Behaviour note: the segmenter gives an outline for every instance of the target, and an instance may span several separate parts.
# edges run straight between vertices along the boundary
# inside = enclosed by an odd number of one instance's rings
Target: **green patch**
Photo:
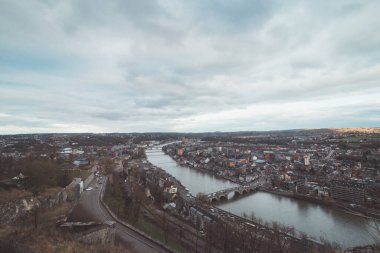
[[[60,204],[50,209],[48,209],[44,212],[41,212],[41,214],[39,218],[40,224],[42,227],[50,227],[54,226],[59,217],[63,215],[67,215],[72,206],[70,203],[66,202],[61,204]]]
[[[92,174],[91,169],[87,169],[83,167],[84,168],[78,168],[68,169],[64,170],[64,173],[67,173],[67,177],[71,178],[69,179],[76,178],[81,178],[85,179]]]
[[[80,176],[85,179],[86,178],[90,176],[92,172],[91,173],[91,169],[80,169]]]
[[[170,248],[177,252],[188,252],[187,250],[183,248],[178,240],[171,235],[169,235],[166,243],[165,236],[165,231],[155,224],[149,221],[142,217],[141,217],[134,226],[143,232],[147,234],[153,238],[168,246]]]

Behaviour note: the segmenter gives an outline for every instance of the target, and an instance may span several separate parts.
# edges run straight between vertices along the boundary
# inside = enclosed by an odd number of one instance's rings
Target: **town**
[[[377,252],[380,233],[377,221],[380,217],[380,130],[376,128],[360,129],[328,129],[252,132],[188,134],[175,133],[116,134],[54,134],[8,135],[0,136],[0,203],[2,240],[18,235],[18,241],[35,248],[32,242],[25,242],[20,231],[42,229],[47,229],[44,220],[52,211],[64,205],[68,207],[56,218],[54,232],[66,239],[76,237],[75,243],[110,245],[114,253],[127,249],[131,252],[148,252],[339,252]],[[375,241],[371,244],[348,247],[328,238],[316,238],[280,222],[267,221],[253,213],[234,213],[222,208],[221,204],[255,195],[258,191],[332,208],[344,213],[372,221]],[[178,170],[185,169],[208,175],[232,185],[212,192],[195,192],[187,186],[183,178],[178,178],[151,159],[157,155],[170,157]],[[17,252],[17,244],[0,246]]]
[[[379,139],[378,134],[349,134],[341,133],[314,135],[283,136],[269,136],[226,138],[204,138],[208,141],[193,140],[185,141],[165,146],[163,150],[180,164],[204,171],[232,181],[242,185],[248,184],[260,177],[266,177],[270,181],[269,190],[304,198],[309,200],[337,204],[355,211],[361,212],[365,215],[380,217],[379,207],[380,209],[379,187],[380,173],[379,166],[380,162]]]

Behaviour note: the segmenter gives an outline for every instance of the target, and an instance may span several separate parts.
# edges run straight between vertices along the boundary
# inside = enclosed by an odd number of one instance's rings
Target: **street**
[[[98,184],[95,179],[90,185],[93,189],[89,191],[84,191],[81,196],[79,203],[90,213],[100,221],[102,222],[107,221],[114,221],[115,223],[116,234],[119,238],[132,247],[134,252],[142,252],[140,253],[153,252],[162,253],[171,252],[160,245],[122,224],[118,221],[113,218],[100,202],[100,193],[104,190],[105,180],[104,176],[100,179],[103,184]],[[97,184],[100,187],[96,188]]]

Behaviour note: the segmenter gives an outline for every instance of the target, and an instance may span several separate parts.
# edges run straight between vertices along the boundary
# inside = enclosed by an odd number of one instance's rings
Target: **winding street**
[[[81,196],[79,203],[90,213],[101,222],[108,221],[114,221],[115,225],[116,235],[122,240],[126,243],[131,246],[133,252],[144,253],[149,252],[156,253],[163,253],[172,252],[149,238],[144,236],[125,225],[120,221],[115,219],[111,215],[107,210],[102,204],[100,200],[101,195],[104,190],[106,181],[104,175],[100,180],[101,184],[97,184],[97,180],[93,180],[93,181],[90,185],[93,189],[89,191],[84,191]]]

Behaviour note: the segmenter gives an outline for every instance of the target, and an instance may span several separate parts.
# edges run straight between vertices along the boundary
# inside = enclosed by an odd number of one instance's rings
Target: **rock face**
[[[32,211],[32,209],[39,205],[36,198],[31,197],[29,198],[18,199],[1,204],[0,205],[0,224],[8,224],[15,223],[19,218],[23,217]]]
[[[72,230],[71,234],[71,238],[80,242],[88,244],[95,244],[97,243],[114,245],[115,239],[115,223],[111,221],[109,222],[100,223],[92,225],[88,223],[93,223],[95,222],[84,223],[80,224],[80,222],[76,222],[69,228]],[[60,225],[64,226],[71,222]],[[74,232],[78,229],[79,231]]]
[[[95,244],[97,243],[114,245],[115,235],[115,230],[114,226],[104,226],[96,230],[78,237],[78,241],[89,244]]]
[[[78,184],[73,186],[65,188],[57,192],[50,194],[46,194],[41,196],[33,197],[26,197],[17,199],[3,203],[0,203],[0,224],[13,224],[33,211],[39,208],[50,208],[56,205],[67,201],[72,202],[78,200],[80,196]]]

